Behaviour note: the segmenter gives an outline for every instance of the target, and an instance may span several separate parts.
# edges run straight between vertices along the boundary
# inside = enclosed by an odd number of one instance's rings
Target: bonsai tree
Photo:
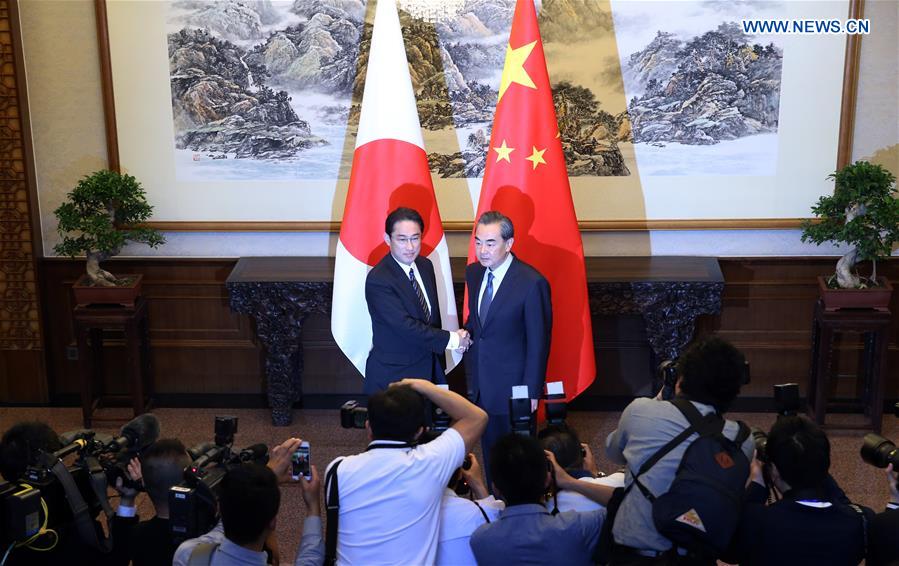
[[[93,285],[110,286],[121,284],[119,279],[99,267],[100,262],[118,254],[124,244],[130,241],[142,242],[154,248],[165,242],[164,238],[157,230],[139,225],[151,216],[152,206],[147,203],[144,190],[135,177],[108,170],[101,170],[81,179],[76,187],[68,193],[66,200],[53,212],[58,220],[58,232],[63,240],[53,248],[57,254],[73,257],[84,254],[87,261],[87,274]]]
[[[882,166],[863,161],[847,165],[827,177],[835,181],[834,195],[820,198],[811,211],[821,220],[817,224],[809,220],[803,222],[802,241],[810,241],[818,245],[827,241],[845,244],[852,247],[837,262],[835,275],[828,279],[828,286],[843,288],[861,288],[877,285],[876,260],[891,256],[893,243],[899,241],[899,203],[896,199],[895,176]],[[872,274],[870,278],[859,277],[854,268],[857,262],[872,260]]]

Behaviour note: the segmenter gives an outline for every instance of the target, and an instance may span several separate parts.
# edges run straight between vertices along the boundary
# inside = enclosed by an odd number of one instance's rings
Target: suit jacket
[[[549,283],[539,272],[516,257],[512,261],[494,297],[485,320],[480,320],[478,313],[478,296],[486,268],[479,263],[469,264],[466,269],[466,284],[468,288],[469,314],[465,327],[474,341],[464,358],[470,398],[475,401],[490,414],[508,415],[512,385],[527,385],[531,399],[538,399],[542,396],[551,337],[552,315]]]
[[[389,253],[368,273],[365,286],[365,294],[372,323],[373,345],[367,360],[364,393],[369,394],[384,389],[392,382],[408,377],[429,379],[437,383],[445,383],[445,349],[449,339],[449,332],[442,329],[434,268],[429,259],[419,256],[415,261],[415,268],[420,273],[431,308],[430,318],[426,319],[407,274]]]

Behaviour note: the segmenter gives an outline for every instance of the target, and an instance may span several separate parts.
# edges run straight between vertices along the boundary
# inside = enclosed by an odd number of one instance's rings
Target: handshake
[[[472,343],[472,340],[467,330],[463,329],[459,329],[454,332],[460,337],[459,344],[457,350],[464,353],[469,349]]]

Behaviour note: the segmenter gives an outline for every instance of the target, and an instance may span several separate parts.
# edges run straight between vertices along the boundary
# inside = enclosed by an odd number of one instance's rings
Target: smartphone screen
[[[297,449],[292,453],[292,477],[294,480],[298,480],[300,476],[304,477],[307,481],[311,480],[310,455],[310,444],[304,440]]]

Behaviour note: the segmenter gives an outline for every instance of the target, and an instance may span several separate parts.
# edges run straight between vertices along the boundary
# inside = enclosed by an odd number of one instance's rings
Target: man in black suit
[[[427,379],[435,383],[445,383],[445,350],[466,349],[470,343],[467,332],[463,330],[453,332],[442,329],[435,273],[431,260],[420,256],[424,224],[421,215],[413,209],[400,207],[391,212],[385,222],[385,240],[390,252],[367,274],[365,293],[372,324],[373,346],[367,359],[364,392],[370,394],[387,388],[390,383],[407,377]]]
[[[877,515],[871,522],[868,537],[869,541],[866,562],[869,566],[894,565],[899,563],[899,476],[891,464],[887,469],[886,476],[890,494],[890,500],[885,511]]]
[[[527,385],[532,411],[536,409],[537,400],[542,396],[551,338],[552,314],[549,283],[539,272],[513,255],[511,251],[514,240],[514,228],[510,219],[497,211],[487,211],[478,219],[475,235],[475,250],[478,261],[466,267],[466,283],[468,291],[468,318],[465,326],[472,339],[471,349],[464,359],[470,397],[489,414],[489,422],[482,438],[483,462],[489,462],[490,449],[497,439],[511,431],[509,416],[509,401],[513,386]]]

